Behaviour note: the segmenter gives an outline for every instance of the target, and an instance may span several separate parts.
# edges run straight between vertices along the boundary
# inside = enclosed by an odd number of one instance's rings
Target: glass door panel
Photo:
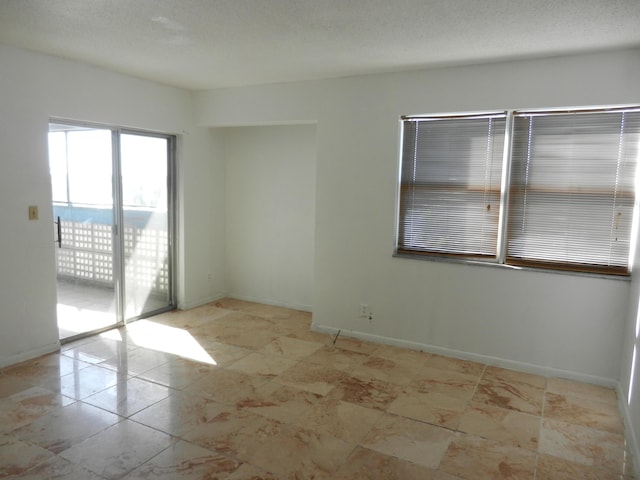
[[[120,157],[122,209],[124,244],[124,316],[126,320],[148,315],[153,312],[166,309],[172,305],[170,262],[169,180],[170,138],[142,134],[122,133],[120,137]]]
[[[112,131],[108,129],[92,128],[51,123],[49,130],[49,159],[52,187],[52,199],[57,244],[56,248],[58,325],[61,339],[66,339],[92,331],[108,328],[118,323],[118,313],[114,266],[114,207],[112,177],[113,162]]]

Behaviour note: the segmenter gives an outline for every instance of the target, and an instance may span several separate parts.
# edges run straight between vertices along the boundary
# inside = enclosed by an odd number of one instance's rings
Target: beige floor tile
[[[466,401],[470,400],[478,384],[479,376],[456,372],[456,371],[431,368],[424,368],[409,385],[419,391],[426,393],[440,393],[455,398]]]
[[[255,350],[226,344],[213,341],[215,342],[207,342],[202,345],[207,354],[209,355],[210,359],[209,365],[216,366],[226,366],[246,356]]]
[[[280,422],[243,410],[228,409],[223,411],[206,423],[201,423],[195,428],[183,435],[183,439],[209,449],[214,450],[242,461],[248,461],[255,452],[262,444],[271,442],[270,438],[282,431],[285,425]]]
[[[369,355],[331,346],[325,345],[312,354],[304,358],[305,361],[333,368],[348,373],[350,373],[369,358]]]
[[[214,301],[187,311],[185,313],[191,312],[198,317],[204,318],[209,321],[228,315],[230,309],[220,308]]]
[[[226,456],[187,442],[179,441],[148,461],[126,477],[127,480],[173,480],[178,479],[183,480],[220,479],[225,478],[239,467],[240,463]]]
[[[179,311],[177,310],[164,313],[153,317],[153,321],[159,323],[192,331],[196,328],[204,324],[208,323],[232,313],[230,310],[221,309],[209,304],[185,311]]]
[[[303,312],[292,310],[293,314],[288,318],[278,318],[273,320],[278,321],[281,325],[286,327],[288,331],[287,336],[293,333],[306,332],[311,331],[311,322],[312,316],[311,312]]]
[[[138,348],[136,345],[108,338],[92,337],[90,341],[82,342],[78,344],[69,344],[68,348],[62,349],[62,354],[70,358],[87,363],[93,364],[97,364],[108,360],[121,358],[127,356],[129,352]]]
[[[276,336],[286,335],[289,330],[271,319],[267,316],[245,312],[236,311],[217,319],[213,322],[201,325],[203,327],[209,327],[216,328],[221,327],[233,329],[239,327],[254,331],[259,330],[268,330]]]
[[[227,410],[228,406],[223,405],[210,399],[192,394],[187,394],[183,392],[175,392],[166,398],[133,415],[130,419],[171,435],[181,437],[190,431],[209,423],[222,412]]]
[[[549,419],[543,419],[540,433],[538,451],[544,454],[555,456],[573,463],[599,468],[603,467],[619,474],[625,470],[627,463],[627,456],[624,437],[621,435],[591,428]]]
[[[247,463],[243,463],[240,467],[228,476],[225,480],[279,480],[275,474],[268,472],[258,467],[256,467]]]
[[[532,387],[522,384],[514,384],[503,382],[495,382],[488,380],[482,380],[478,385],[476,390],[472,398],[473,402],[489,405],[536,415],[541,416],[544,396],[544,390]]]
[[[226,323],[214,321],[215,322],[204,322],[195,327],[188,330],[190,334],[199,345],[220,344],[229,344],[222,340],[225,336],[229,336],[239,333],[239,324],[226,325]]]
[[[38,446],[16,439],[12,437],[0,434],[0,478],[15,478],[41,463],[55,457],[52,453]]]
[[[60,408],[74,401],[60,394],[44,388],[36,387],[32,387],[0,400],[0,433],[6,433],[31,423],[49,412]]]
[[[82,402],[76,402],[70,405],[54,410],[17,430],[13,431],[11,435],[22,440],[30,442],[57,454],[122,420],[119,416]]]
[[[91,364],[81,361],[75,360],[67,356],[56,353],[37,358],[6,369],[5,374],[11,378],[18,378],[26,381],[30,383],[46,381],[51,379],[55,379],[80,370],[89,366]]]
[[[223,309],[228,310],[252,313],[257,312],[263,311],[267,311],[268,307],[267,305],[247,301],[233,298],[223,298],[212,303],[215,307]]]
[[[170,446],[175,440],[170,436],[129,420],[124,420],[62,452],[60,456],[110,480],[118,479],[138,467]]]
[[[588,397],[563,395],[547,392],[545,396],[544,415],[547,418],[559,420],[569,423],[585,426],[614,433],[623,434],[624,430],[617,407],[615,403],[604,401],[594,400]]]
[[[309,330],[311,325],[312,316],[312,312],[285,309],[278,306],[279,310],[278,310],[268,314],[264,317],[269,319],[281,329],[291,332],[296,331]]]
[[[29,470],[25,473],[17,477],[11,477],[23,480],[104,480],[104,478],[92,472],[70,462],[63,458],[56,456],[44,462]]]
[[[345,401],[368,408],[373,408],[385,411],[389,404],[395,400],[401,390],[400,386],[379,380],[365,377],[350,376],[345,378],[328,394],[328,398]]]
[[[290,309],[284,307],[269,305],[228,298],[213,302],[216,307],[234,311],[241,312],[271,320],[283,321],[287,323],[291,321],[298,322],[310,323],[312,315],[308,312]]]
[[[119,355],[99,363],[98,366],[110,369],[133,376],[138,375],[151,369],[159,366],[171,360],[173,356],[165,352],[147,349],[148,348],[138,348],[129,352],[125,355]]]
[[[435,470],[392,456],[387,455],[364,448],[358,447],[350,456],[342,467],[338,471],[333,478],[336,480],[434,480],[437,476]]]
[[[433,469],[437,469],[450,443],[454,438],[454,433],[449,430],[435,426],[393,415],[387,414],[373,427],[360,444],[364,447],[388,455],[393,456]]]
[[[58,385],[54,386],[64,395],[77,400],[80,400],[108,388],[127,381],[130,377],[126,374],[109,369],[94,365],[92,365],[77,372],[60,377]]]
[[[431,354],[415,350],[413,350],[387,345],[382,345],[373,352],[372,356],[384,358],[392,360],[398,364],[413,367],[417,370],[422,370],[426,365],[427,360],[431,357]]]
[[[215,365],[197,362],[181,358],[174,357],[166,363],[144,372],[136,377],[139,378],[180,390],[185,388],[189,385],[200,381],[207,378],[215,368],[221,368]]]
[[[124,417],[128,417],[149,406],[169,396],[172,390],[163,385],[136,378],[132,378],[111,387],[85,398],[83,402],[93,405]]]
[[[467,479],[482,480],[516,479],[521,480],[534,479],[535,470],[536,454],[531,451],[465,434],[460,434],[450,445],[439,467],[444,472]]]
[[[300,428],[331,436],[355,444],[359,443],[369,431],[383,415],[381,411],[338,400],[323,399],[315,404],[308,412],[298,418],[296,423]]]
[[[306,341],[286,336],[281,336],[258,351],[261,353],[272,355],[277,355],[289,358],[300,359],[309,356],[324,346],[322,343]]]
[[[468,480],[461,477],[444,472],[442,470],[438,470],[434,476],[434,480]]]
[[[333,389],[343,380],[348,376],[345,373],[336,369],[327,366],[323,366],[302,360],[273,380],[281,384],[322,395],[325,395]]]
[[[291,329],[290,332],[285,336],[292,338],[321,344],[329,346],[332,342],[332,338],[327,334],[318,332],[311,330],[306,327],[297,327],[299,328]]]
[[[240,372],[223,369],[214,369],[207,377],[196,383],[193,383],[186,387],[183,391],[210,398],[218,402],[229,405],[234,405],[244,399],[254,397],[258,388],[270,379],[264,377],[247,375]]]
[[[628,469],[630,476],[622,475],[618,472],[602,467],[597,467],[574,463],[549,455],[539,455],[537,463],[536,474],[536,480],[632,480],[632,469],[630,465]]]
[[[471,375],[478,376],[485,370],[485,365],[471,361],[465,360],[433,354],[430,355],[426,362],[425,366],[428,368],[432,368],[455,371],[456,372]]]
[[[614,389],[560,378],[548,378],[546,387],[548,392],[571,396],[576,396],[597,401],[606,402],[617,405],[617,397]]]
[[[458,427],[460,431],[506,444],[535,451],[537,449],[541,418],[531,415],[481,404],[472,404],[462,417]]]
[[[463,413],[467,406],[468,402],[461,399],[437,392],[425,392],[409,387],[403,387],[395,400],[388,405],[386,411],[396,415],[451,429],[457,428]]]
[[[332,345],[335,347],[340,348],[351,351],[368,355],[372,354],[379,346],[375,344],[344,336],[339,336],[336,340],[335,335],[332,340]]]
[[[496,382],[523,385],[539,389],[545,389],[547,378],[542,376],[493,366],[488,366],[483,373],[482,380],[487,380],[492,382]]]
[[[321,434],[290,425],[286,425],[276,431],[271,432],[268,441],[262,442],[253,454],[249,458],[250,463],[277,474],[279,478],[313,479],[320,478],[332,479],[335,471],[345,462],[355,445],[330,436]]]
[[[33,381],[28,381],[17,376],[0,374],[0,400],[2,399],[21,392],[35,386]]]
[[[250,326],[237,326],[229,327],[215,337],[217,341],[222,342],[241,347],[253,349],[259,349],[264,347],[278,338],[278,334],[268,327],[258,327],[254,328]]]
[[[205,363],[216,364],[216,360],[212,357],[212,350],[218,350],[214,347],[222,345],[215,342],[215,337],[196,329],[190,330],[170,326],[148,320],[141,320],[128,325],[126,331],[128,336],[134,344],[147,350],[167,355],[171,358],[182,358]],[[139,367],[135,374],[143,370]],[[204,328],[205,323],[197,329]]]
[[[405,385],[415,379],[418,368],[408,366],[404,363],[400,363],[394,360],[375,356],[371,356],[364,362],[352,370],[351,374],[355,376],[371,378],[398,385]]]
[[[246,398],[240,401],[236,405],[236,409],[242,409],[285,423],[294,423],[299,417],[307,415],[313,407],[322,397],[322,395],[282,385],[275,382],[268,382],[257,389],[255,396]]]
[[[288,358],[283,356],[266,354],[254,352],[233,363],[227,367],[229,370],[238,371],[250,375],[255,375],[268,378],[275,377],[292,367],[298,362],[296,359]]]

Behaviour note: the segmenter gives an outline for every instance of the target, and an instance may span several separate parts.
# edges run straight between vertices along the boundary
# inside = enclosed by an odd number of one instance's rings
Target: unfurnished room
[[[0,0],[0,404],[0,478],[104,480],[166,479],[629,480],[640,477],[640,169],[640,1],[629,0]]]

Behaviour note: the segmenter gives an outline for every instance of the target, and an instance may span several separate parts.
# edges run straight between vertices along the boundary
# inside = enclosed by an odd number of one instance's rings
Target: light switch
[[[38,220],[38,207],[36,206],[29,206],[28,209],[28,214],[29,220]]]

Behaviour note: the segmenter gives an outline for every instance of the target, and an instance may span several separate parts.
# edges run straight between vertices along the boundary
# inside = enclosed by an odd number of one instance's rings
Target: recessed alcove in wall
[[[225,162],[225,202],[226,262],[225,275],[229,295],[238,298],[288,306],[304,310],[311,310],[313,294],[314,259],[316,162],[317,153],[316,124],[260,126],[222,128]]]

